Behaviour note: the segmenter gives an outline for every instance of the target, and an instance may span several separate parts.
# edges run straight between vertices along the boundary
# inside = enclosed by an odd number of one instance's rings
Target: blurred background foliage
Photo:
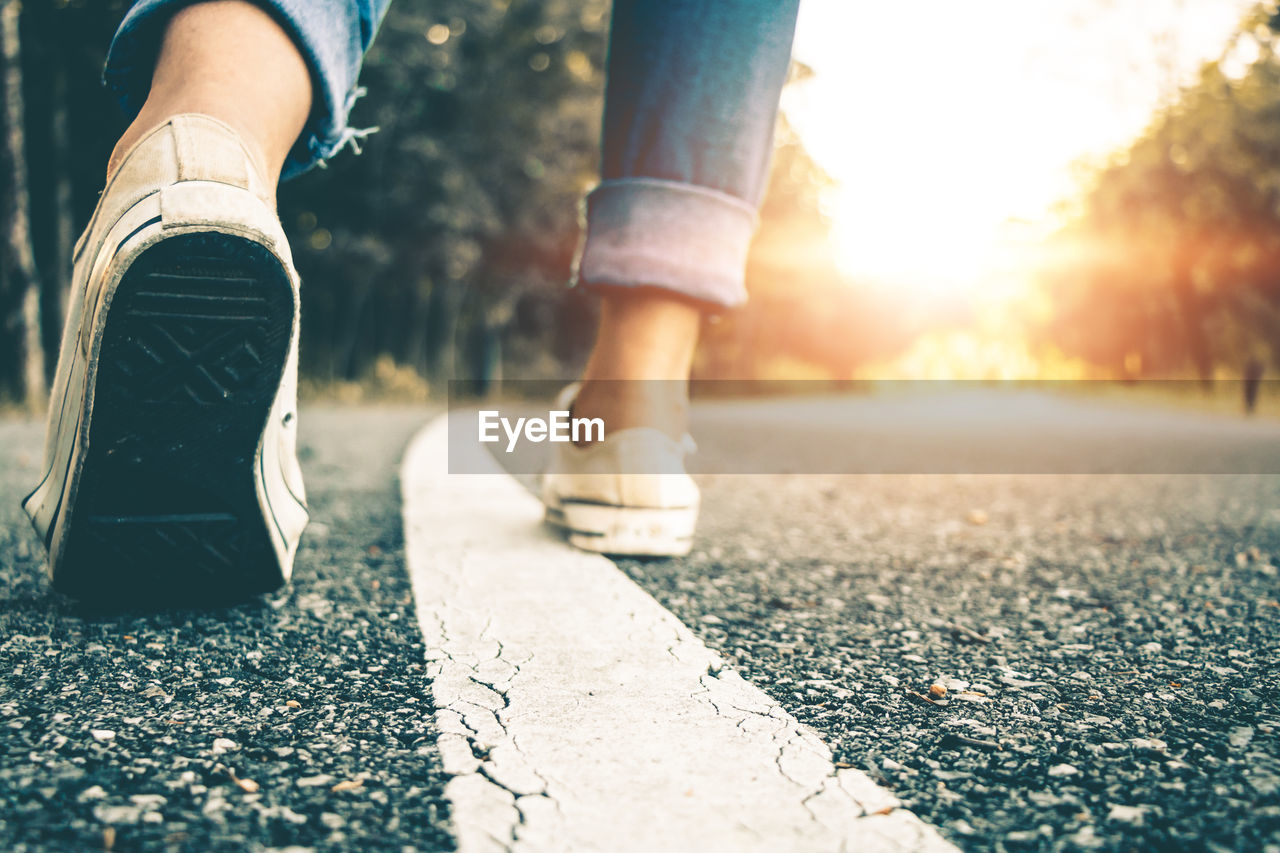
[[[566,287],[579,234],[578,201],[596,181],[609,6],[605,0],[435,0],[392,4],[360,78],[369,93],[355,104],[352,126],[378,129],[350,152],[282,187],[278,207],[304,281],[302,372],[313,387],[365,385],[404,389],[420,376],[438,389],[446,378],[475,379],[478,390],[499,377],[541,378],[572,375],[589,349],[596,308],[590,296]],[[56,353],[72,244],[96,203],[104,163],[123,122],[99,78],[107,44],[128,3],[118,0],[25,0],[21,15],[21,62],[32,228],[46,353]],[[753,306],[712,326],[699,368],[704,375],[755,376],[786,360],[818,362],[823,373],[845,374],[872,342],[845,327],[859,305],[836,268],[819,197],[830,179],[810,158],[794,131],[782,126],[774,176],[751,273]],[[19,276],[7,276],[1,307],[5,317],[1,384],[11,396],[22,393]]]
[[[366,63],[352,125],[377,129],[361,147],[282,187],[279,207],[304,283],[302,370],[311,388],[418,393],[453,377],[471,379],[479,392],[500,378],[566,377],[577,371],[591,342],[596,306],[590,296],[566,287],[579,234],[578,201],[595,181],[609,7],[604,0],[403,0],[393,5]],[[1161,110],[1141,137],[1091,174],[1064,227],[1048,241],[1036,282],[1040,310],[1019,319],[1027,348],[1079,366],[1084,375],[1147,377],[1238,375],[1280,363],[1280,25],[1272,5],[1261,5],[1242,22],[1231,46]],[[5,11],[4,92],[6,141],[2,183],[6,234],[0,266],[0,395],[44,404],[36,377],[52,371],[65,304],[71,247],[97,200],[103,166],[124,121],[99,79],[107,44],[128,2],[106,0],[0,0]],[[946,305],[916,313],[890,288],[860,287],[841,272],[823,202],[832,182],[785,119],[778,128],[775,166],[748,272],[751,304],[710,322],[695,370],[703,378],[846,378],[856,376],[972,319]],[[926,203],[928,188],[903,187]]]
[[[1053,238],[1053,260],[1044,276],[1049,308],[1036,334],[1105,375],[1137,378],[1241,376],[1280,366],[1280,17],[1272,3],[1258,5],[1246,18],[1220,58],[1203,66],[1196,79],[1157,114],[1143,135],[1095,172],[1069,226]]]

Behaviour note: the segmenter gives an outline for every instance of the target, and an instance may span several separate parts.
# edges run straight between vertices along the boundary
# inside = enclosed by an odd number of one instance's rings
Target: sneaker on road
[[[42,480],[23,505],[47,546],[53,587],[81,599],[228,598],[275,589],[288,579],[300,535],[309,518],[295,449],[299,281],[261,171],[235,131],[213,118],[191,114],[174,117],[136,144],[112,178],[75,250],[71,299],[50,403]]]
[[[641,427],[620,430],[582,448],[571,443],[555,443],[552,458],[540,486],[547,522],[565,532],[570,543],[583,550],[625,556],[683,556],[690,551],[699,508],[700,492],[685,470],[684,460],[693,445],[690,437],[678,442],[659,429]],[[562,391],[555,408],[570,411],[578,389],[576,383]]]

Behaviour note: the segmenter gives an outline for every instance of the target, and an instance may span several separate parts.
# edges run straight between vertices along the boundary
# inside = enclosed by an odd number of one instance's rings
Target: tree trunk
[[[1213,369],[1211,347],[1205,332],[1202,301],[1196,292],[1190,273],[1187,269],[1180,269],[1175,272],[1174,291],[1184,329],[1189,355],[1201,385],[1207,390],[1212,385]]]
[[[362,280],[353,284],[347,295],[348,299],[343,317],[339,318],[334,343],[332,361],[335,365],[338,376],[341,380],[356,381],[361,380],[361,364],[359,356],[359,347],[364,316],[371,296],[371,285],[366,281]]]
[[[404,364],[411,366],[420,376],[427,378],[428,372],[427,321],[428,323],[430,294],[432,287],[430,282],[419,282],[414,291],[414,297],[408,316],[407,340],[404,355]]]
[[[431,291],[427,322],[427,372],[429,388],[446,394],[449,381],[458,378],[456,374],[456,354],[458,335],[458,322],[465,293],[465,286],[458,281],[446,280],[434,284]]]
[[[67,70],[61,60],[54,65],[51,135],[54,152],[54,204],[55,232],[53,262],[56,268],[49,281],[54,283],[54,292],[45,304],[52,306],[59,331],[67,312],[72,268],[72,254],[76,237],[74,216],[72,176],[72,145],[69,128]]]
[[[502,354],[503,327],[483,318],[482,322],[480,348],[477,369],[478,394],[485,397],[492,397],[496,395],[503,381]]]
[[[18,0],[0,0],[0,60],[3,78],[4,108],[4,175],[7,179],[8,191],[4,200],[5,260],[5,279],[8,292],[4,294],[3,334],[14,342],[9,351],[15,353],[18,361],[11,377],[20,387],[20,396],[33,412],[44,408],[46,400],[44,353],[41,341],[39,283],[31,241],[29,202],[26,168],[19,20],[21,7]]]

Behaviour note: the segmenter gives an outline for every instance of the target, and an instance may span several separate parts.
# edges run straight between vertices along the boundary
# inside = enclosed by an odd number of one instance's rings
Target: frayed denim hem
[[[344,123],[328,137],[323,138],[310,131],[310,122],[287,159],[282,170],[281,180],[287,180],[308,171],[314,167],[325,168],[329,160],[348,147],[357,155],[361,154],[363,140],[380,130],[377,126],[362,129],[354,128]],[[366,88],[358,87],[350,91],[343,115],[348,115],[356,100],[366,94]]]

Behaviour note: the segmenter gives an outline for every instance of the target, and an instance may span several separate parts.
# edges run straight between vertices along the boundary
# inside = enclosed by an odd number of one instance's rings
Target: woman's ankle
[[[652,289],[619,288],[605,292],[595,345],[583,377],[583,386],[575,406],[575,414],[604,419],[607,434],[625,428],[648,427],[659,429],[678,439],[687,429],[688,380],[702,320],[702,312],[686,300]]]
[[[200,113],[223,121],[239,134],[259,166],[268,185],[274,187],[288,154],[303,128],[311,109],[312,87],[309,69],[292,39],[269,14],[256,5],[240,0],[211,0],[182,8],[169,21],[156,61],[150,90],[142,109],[117,144],[108,163],[108,181],[128,153],[146,134],[178,114]]]
[[[640,427],[658,429],[677,441],[688,431],[688,403],[687,382],[672,380],[584,380],[573,406],[574,417],[598,418],[603,421],[605,438],[620,430]]]

